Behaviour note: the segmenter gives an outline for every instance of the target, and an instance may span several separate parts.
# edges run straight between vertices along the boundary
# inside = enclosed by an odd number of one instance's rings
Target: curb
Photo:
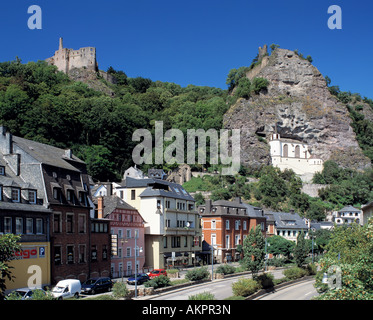
[[[273,287],[265,289],[262,289],[255,293],[245,298],[245,300],[254,300],[259,297],[264,296],[279,289],[284,289],[291,286],[295,285],[299,283],[308,281],[313,280],[314,280],[314,276],[306,276],[301,278],[282,283]]]

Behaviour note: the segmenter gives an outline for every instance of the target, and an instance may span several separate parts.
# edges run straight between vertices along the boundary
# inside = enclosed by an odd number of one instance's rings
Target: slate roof
[[[308,229],[307,225],[306,224],[302,218],[296,213],[274,212],[269,212],[264,215],[272,215],[275,221],[275,225],[277,229]]]
[[[106,217],[110,214],[116,209],[135,210],[137,211],[137,209],[133,207],[117,196],[116,195],[113,195],[109,196],[105,196],[103,197],[104,201],[103,200],[104,206],[104,217]]]
[[[360,210],[355,208],[352,206],[347,206],[338,211],[339,212],[355,212],[359,213],[360,211]]]
[[[72,154],[72,158],[66,157],[65,152],[66,150],[55,147],[45,144],[22,138],[13,135],[13,144],[17,145],[28,153],[37,160],[44,164],[62,168],[74,171],[81,171],[68,162],[76,162],[80,164],[84,164],[84,162]]]
[[[143,197],[155,197],[159,196],[178,199],[191,201],[195,202],[194,198],[184,189],[181,185],[164,180],[156,179],[136,179],[128,177],[122,184],[121,187],[133,188],[142,187],[147,188],[138,196]]]

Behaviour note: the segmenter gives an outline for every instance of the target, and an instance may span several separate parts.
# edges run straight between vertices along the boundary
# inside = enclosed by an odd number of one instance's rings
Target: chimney
[[[105,184],[107,191],[107,196],[112,196],[113,194],[113,187],[112,183],[108,181],[108,182],[105,183]]]
[[[236,197],[236,203],[237,201],[240,205],[242,202],[241,197]]]
[[[4,126],[0,126],[0,144],[1,152],[4,154],[12,154],[13,150],[12,145],[12,137],[11,133],[8,132],[6,127]]]
[[[296,214],[295,213],[294,209],[290,209],[290,213],[292,214]]]
[[[59,39],[59,50],[63,49],[63,39],[61,36]]]
[[[103,196],[101,196],[97,198],[98,202],[97,209],[98,214],[97,215],[98,219],[103,219],[104,202],[104,200]]]
[[[205,210],[206,214],[207,214],[211,213],[212,205],[212,201],[213,200],[210,199],[206,200],[205,205]]]

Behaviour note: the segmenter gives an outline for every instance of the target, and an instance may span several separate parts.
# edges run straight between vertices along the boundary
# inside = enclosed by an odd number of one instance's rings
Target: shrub
[[[144,283],[144,286],[147,287],[154,287],[154,289],[165,287],[171,285],[171,279],[164,275],[160,275],[160,276],[154,278]]]
[[[274,278],[273,274],[269,273],[263,273],[255,278],[256,281],[260,284],[262,288],[267,289],[265,288],[270,288],[274,286]]]
[[[196,281],[200,280],[207,279],[210,277],[210,274],[206,267],[200,267],[202,268],[197,268],[190,270],[188,270],[185,276],[185,278],[191,281]]]
[[[306,268],[307,275],[316,275],[317,271],[317,266],[314,264],[311,263],[307,265]]]
[[[208,292],[202,292],[204,293],[195,294],[197,295],[192,295],[188,297],[188,300],[216,300],[215,296],[212,293]]]
[[[221,273],[225,275],[228,274],[233,274],[235,271],[237,269],[233,266],[226,264],[222,265],[218,265],[220,266],[216,269],[216,273]]]
[[[118,299],[120,298],[124,298],[128,296],[129,292],[129,291],[125,283],[123,282],[115,282],[112,289],[112,293],[114,297]]]
[[[283,271],[284,276],[290,280],[294,280],[302,277],[306,275],[307,274],[306,270],[303,269],[298,267],[292,267],[294,268],[290,268]]]
[[[261,288],[260,284],[256,281],[252,279],[248,279],[242,278],[236,282],[232,284],[232,290],[235,296],[241,296],[245,297],[250,295],[254,293],[260,289]]]

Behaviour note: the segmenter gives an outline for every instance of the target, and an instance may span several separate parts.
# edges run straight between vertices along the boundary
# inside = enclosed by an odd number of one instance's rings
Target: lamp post
[[[211,240],[211,249],[212,253],[211,251],[212,257],[212,282],[213,280],[213,271],[214,257],[214,252],[213,241],[213,237]]]
[[[137,272],[138,274],[137,265],[137,250],[139,249],[139,252],[142,252],[142,248],[139,248],[137,246],[137,239],[139,235],[139,233],[135,231],[135,238],[134,236],[135,242],[135,274],[135,298],[137,298]],[[125,242],[128,242],[129,239],[134,239],[132,238],[126,238]]]

